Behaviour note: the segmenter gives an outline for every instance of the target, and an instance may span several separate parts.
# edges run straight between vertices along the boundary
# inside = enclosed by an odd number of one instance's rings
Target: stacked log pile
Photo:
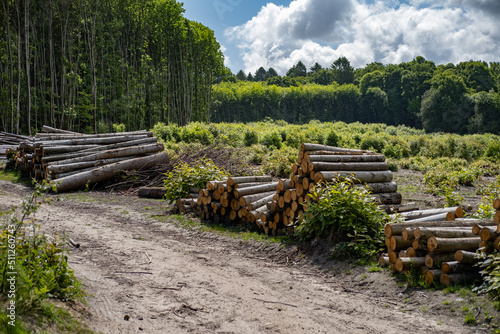
[[[287,180],[279,180],[273,183],[259,184],[251,183],[256,181],[255,177],[247,177],[231,179],[219,182],[208,182],[206,189],[200,190],[198,199],[179,199],[174,208],[174,212],[196,212],[200,217],[218,222],[230,222],[245,221],[256,224],[265,234],[294,233],[296,219],[301,216],[310,198],[309,192],[319,183],[353,177],[357,186],[367,186],[373,194],[373,200],[391,210],[405,209],[401,204],[401,194],[397,193],[397,186],[392,180],[392,174],[389,170],[384,155],[378,154],[371,151],[348,149],[314,144],[303,144],[298,154],[297,163],[293,165],[291,178]],[[234,190],[233,183],[239,188]]]
[[[414,211],[402,214],[405,222],[387,224],[385,228],[386,244],[388,252],[385,256],[381,257],[381,264],[390,265],[394,271],[420,270],[427,283],[439,282],[446,285],[472,282],[480,277],[479,268],[474,266],[478,259],[478,251],[487,252],[495,248],[500,251],[500,199],[496,199],[493,204],[497,212],[495,219],[479,219],[463,218],[464,210],[460,207]]]
[[[34,138],[20,142],[14,159],[15,166],[23,172],[36,180],[56,180],[58,192],[62,192],[80,188],[110,179],[123,171],[147,169],[159,164],[165,163],[169,160],[163,146],[149,131],[142,131],[88,135],[66,131],[44,126],[41,133],[37,134]]]
[[[389,170],[384,155],[371,151],[341,148],[315,144],[308,144],[306,143],[301,146],[298,157],[297,164],[293,166],[291,179],[295,182],[297,191],[297,196],[307,198],[307,193],[319,183],[323,182],[327,182],[338,179],[343,180],[347,178],[351,178],[357,186],[365,186],[371,191],[373,199],[385,208],[396,208],[401,205],[402,199],[401,194],[397,192],[397,184],[393,181],[393,174]]]
[[[30,137],[13,134],[5,132],[0,132],[0,161],[9,161],[8,156],[15,153],[20,143],[31,139]]]
[[[177,200],[172,211],[175,213],[182,213],[193,212],[201,218],[212,221],[216,223],[235,224],[242,222],[247,222],[252,223],[267,234],[269,231],[268,225],[261,220],[261,213],[268,211],[268,207],[272,202],[278,190],[283,187],[285,183],[283,180],[273,181],[272,177],[268,176],[244,176],[231,178],[221,181],[208,181],[205,189],[200,189],[197,194],[193,193],[187,198]]]

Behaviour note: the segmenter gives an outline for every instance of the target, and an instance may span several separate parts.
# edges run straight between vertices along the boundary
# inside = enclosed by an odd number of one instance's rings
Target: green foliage
[[[269,148],[274,147],[279,150],[281,148],[282,144],[282,139],[280,135],[276,131],[272,131],[265,134],[264,135],[260,142],[263,146],[264,145]]]
[[[476,193],[483,195],[478,207],[477,212],[473,215],[479,218],[487,219],[491,219],[495,216],[496,211],[492,204],[496,198],[500,198],[500,175],[497,175],[496,180],[492,182],[485,187],[478,189]]]
[[[296,160],[297,156],[297,151],[290,147],[284,147],[280,150],[271,150],[271,153],[263,159],[262,164],[260,167],[261,172],[265,174],[269,174],[280,177],[288,177],[291,173],[291,169],[293,164]]]
[[[332,256],[340,258],[345,257],[359,258],[374,255],[382,249],[384,244],[382,229],[385,222],[386,214],[379,211],[377,205],[370,199],[368,190],[362,187],[356,187],[349,181],[328,183],[323,187],[317,187],[312,194],[312,199],[309,203],[297,231],[300,238],[305,240],[317,237],[331,239],[336,244],[332,250]]]
[[[337,147],[340,143],[340,138],[334,131],[330,131],[326,139],[326,145]]]
[[[479,293],[490,293],[496,300],[500,299],[500,254],[496,249],[493,253],[489,254],[481,254],[479,263],[477,264],[481,269],[480,273],[481,273],[483,281],[482,285],[473,290]]]
[[[43,196],[43,192],[50,188],[48,184],[36,185],[33,193],[30,197],[23,201],[20,213],[14,208],[9,211],[0,214],[4,218],[0,227],[0,293],[5,296],[11,293],[9,280],[15,279],[15,291],[16,311],[17,315],[25,314],[29,311],[40,306],[42,302],[48,298],[57,298],[61,300],[79,299],[83,297],[84,293],[80,286],[80,282],[75,277],[67,262],[66,237],[57,235],[53,237],[38,232],[39,227],[35,223],[34,215],[42,204],[48,202]],[[14,258],[10,251],[15,250]]]
[[[118,133],[121,132],[126,132],[126,125],[122,123],[118,124],[113,124],[112,127],[113,127],[113,131]]]
[[[247,146],[251,146],[258,143],[258,135],[256,131],[249,130],[245,132],[244,139],[244,145]]]
[[[173,171],[165,174],[166,178],[164,181],[166,192],[165,198],[171,203],[180,198],[186,198],[189,194],[191,188],[198,189],[205,188],[208,181],[221,180],[228,178],[231,175],[226,171],[218,167],[209,159],[200,159],[192,165],[185,163],[180,164],[174,167]]]

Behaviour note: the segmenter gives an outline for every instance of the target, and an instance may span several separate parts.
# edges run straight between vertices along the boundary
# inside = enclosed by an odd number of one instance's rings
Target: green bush
[[[244,138],[244,145],[248,147],[258,143],[258,135],[256,131],[251,130],[247,130],[245,133]]]
[[[279,150],[281,148],[282,144],[281,137],[277,132],[273,131],[274,132],[269,132],[264,135],[260,142],[263,145],[269,148],[273,147]]]
[[[346,257],[360,258],[374,255],[382,250],[384,245],[384,239],[382,231],[387,215],[379,210],[377,205],[370,197],[369,192],[366,188],[355,186],[349,181],[342,182],[332,182],[321,188],[316,188],[312,195],[312,200],[307,203],[307,208],[298,228],[297,233],[301,239],[306,240],[317,237],[330,239],[337,244],[332,250],[332,256],[337,258]]]
[[[186,198],[189,194],[192,188],[198,189],[205,188],[208,181],[217,180],[222,180],[227,178],[231,175],[226,171],[218,167],[209,159],[199,159],[193,166],[186,163],[180,164],[174,167],[173,171],[165,174],[167,176],[163,183],[166,190],[165,198],[171,203],[180,198]]]
[[[340,142],[340,138],[334,131],[330,131],[327,137],[326,141],[326,145],[337,147],[339,146]]]

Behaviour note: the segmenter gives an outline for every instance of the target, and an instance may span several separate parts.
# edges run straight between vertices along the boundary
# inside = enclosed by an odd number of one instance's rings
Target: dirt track
[[[485,333],[484,328],[464,326],[462,313],[457,312],[456,316],[444,311],[442,292],[407,289],[386,272],[369,272],[364,268],[327,260],[319,254],[304,254],[295,246],[284,247],[276,244],[248,241],[193,229],[176,227],[172,218],[165,217],[166,223],[148,217],[158,214],[165,215],[165,202],[145,200],[133,197],[99,193],[60,195],[61,201],[42,207],[35,217],[48,233],[65,233],[82,245],[79,249],[72,248],[69,258],[70,265],[83,283],[88,294],[88,325],[97,332],[108,333],[374,333]],[[0,211],[11,205],[18,205],[28,190],[19,185],[0,181]]]

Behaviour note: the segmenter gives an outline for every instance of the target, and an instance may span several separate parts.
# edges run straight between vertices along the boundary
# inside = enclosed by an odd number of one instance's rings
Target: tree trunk
[[[479,248],[479,244],[481,240],[479,237],[459,238],[442,238],[432,237],[427,240],[427,251],[430,253],[434,253],[455,252],[459,250],[475,251]]]
[[[371,197],[376,203],[381,204],[400,204],[402,201],[402,196],[400,193],[394,192],[392,193],[381,193],[370,195],[370,199]]]
[[[468,264],[474,264],[478,262],[479,260],[479,255],[475,252],[466,251],[462,250],[459,250],[455,252],[454,257],[455,260],[461,263]]]
[[[460,227],[416,227],[414,234],[416,239],[423,240],[427,240],[432,237],[447,238],[463,238],[476,237],[472,232],[470,227],[464,227],[466,228]]]
[[[60,165],[72,163],[85,162],[91,160],[107,159],[138,155],[143,155],[163,151],[163,144],[156,143],[158,144],[145,145],[134,147],[126,147],[113,150],[109,150],[88,155],[64,160],[51,162],[50,166]]]
[[[307,143],[303,143],[300,150],[303,152],[314,151],[325,151],[336,152],[357,153],[375,153],[372,151],[360,150],[356,149],[352,149],[336,147],[326,145]]]
[[[452,273],[469,271],[473,268],[471,267],[473,266],[456,261],[447,261],[441,263],[441,269],[443,272],[447,274]]]
[[[271,183],[258,186],[249,187],[247,188],[237,189],[233,191],[235,198],[239,198],[239,197],[253,194],[267,192],[272,191],[276,191],[276,188],[278,184],[277,182],[273,182],[275,183]]]
[[[462,272],[460,273],[455,273],[449,274],[443,273],[440,277],[440,283],[444,285],[451,285],[468,284],[472,283],[476,280],[477,280],[481,279],[481,275],[477,272]]]
[[[236,184],[252,182],[271,182],[273,177],[269,176],[243,176],[241,177],[236,177],[230,178],[226,181],[228,186],[233,186]]]
[[[366,183],[387,182],[391,182],[393,178],[392,172],[388,171],[374,171],[370,172],[366,171],[356,171],[330,172],[332,171],[323,172],[319,171],[314,174],[314,181],[317,183],[324,181],[328,182],[337,179],[344,180],[347,178],[353,178],[354,183]]]
[[[454,253],[438,253],[436,254],[426,254],[425,257],[425,264],[427,268],[431,269],[437,264],[447,261],[452,261],[456,258]]]
[[[397,258],[395,265],[396,270],[400,272],[404,271],[408,271],[408,270],[422,267],[425,263],[425,258],[423,257],[417,257],[413,258],[407,257]]]
[[[463,217],[464,213],[464,211],[462,207],[449,207],[451,208],[446,208],[430,209],[414,211],[403,213],[400,215],[403,217],[408,221],[414,219],[422,218],[438,214],[451,212],[452,213],[458,218],[459,218]]]
[[[301,166],[305,172],[312,171],[384,171],[388,170],[388,166],[386,162],[354,162],[356,163],[346,162],[333,163],[325,162],[312,162],[307,170],[302,166]],[[312,165],[312,169],[310,168]]]
[[[400,223],[392,223],[386,224],[384,231],[387,238],[393,235],[401,235],[403,229],[407,227],[470,227],[474,226],[478,222],[487,222],[487,220],[477,220],[477,222],[473,221],[447,221],[433,222],[435,221],[427,222],[417,222],[413,221]]]
[[[335,163],[339,163],[344,162],[344,163],[367,162],[383,162],[386,160],[384,155],[378,155],[372,154],[374,155],[309,155],[304,159],[308,162],[312,162],[316,165],[316,162]]]
[[[444,213],[436,214],[434,215],[421,218],[414,219],[409,222],[411,222],[415,223],[430,222],[449,221],[454,221],[455,219],[455,215],[450,212],[446,212],[448,213]]]
[[[87,184],[93,184],[104,181],[113,177],[122,171],[148,169],[156,165],[167,163],[169,158],[167,152],[162,152],[156,154],[144,157],[131,159],[96,168],[90,171],[77,174],[64,178],[59,179],[57,182],[57,192],[63,192],[75,189],[79,189]]]
[[[245,204],[248,205],[248,210],[251,211],[260,207],[266,204],[271,201],[274,195],[273,192],[267,192],[268,195],[263,197],[257,196],[259,197],[255,197],[255,200],[251,201],[252,202]]]
[[[144,198],[146,198],[163,199],[166,193],[166,191],[164,187],[143,187],[138,190],[138,196]]]

